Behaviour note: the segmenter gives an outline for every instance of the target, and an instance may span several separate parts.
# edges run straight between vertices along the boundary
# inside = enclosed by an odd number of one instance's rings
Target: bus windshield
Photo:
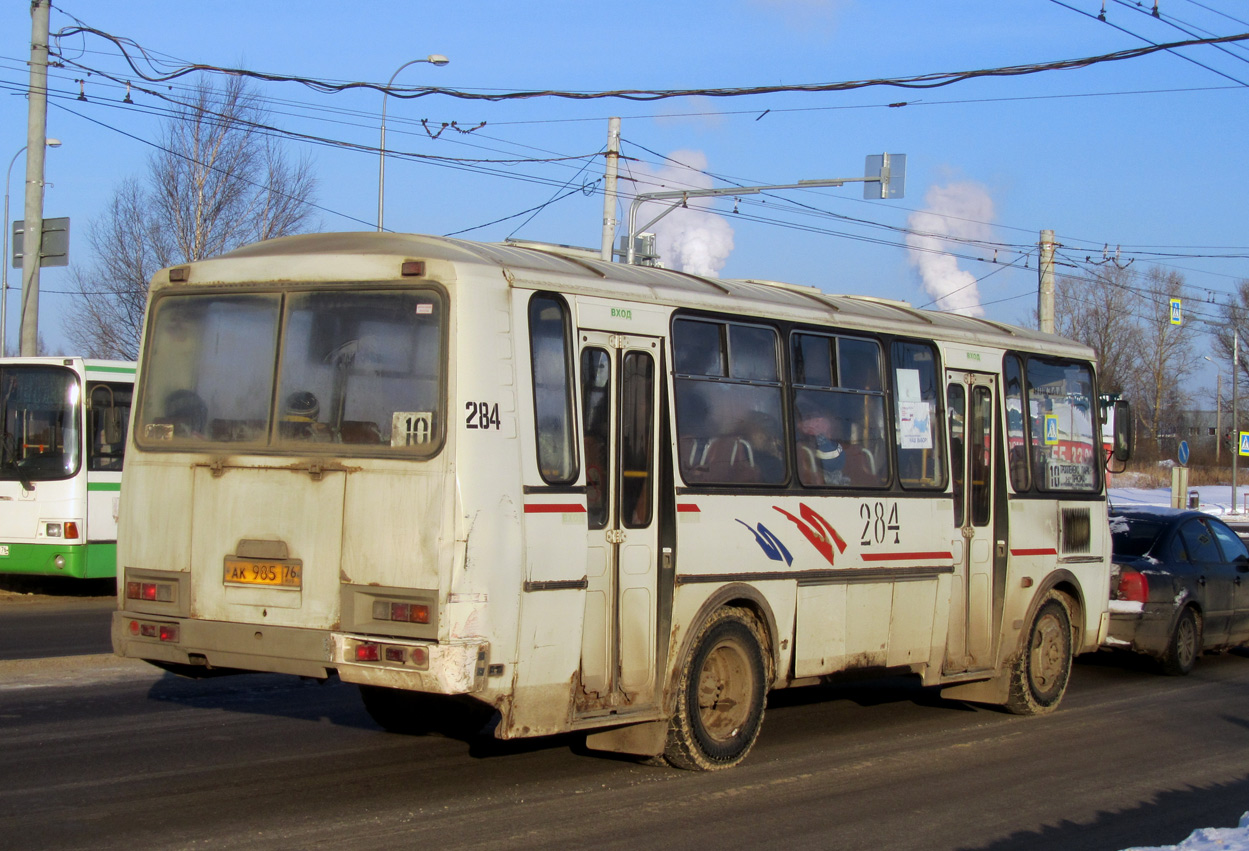
[[[164,297],[155,303],[148,337],[137,438],[148,449],[183,449],[195,445],[230,443],[308,452],[323,444],[355,444],[364,452],[431,454],[440,446],[443,432],[444,306],[442,297],[433,290],[369,290],[242,294],[195,294]]]
[[[80,443],[79,432],[81,396],[79,379],[72,370],[57,366],[24,365],[0,367],[0,415],[3,421],[2,444],[0,448],[0,480],[29,482],[70,478],[77,473],[80,465]]]

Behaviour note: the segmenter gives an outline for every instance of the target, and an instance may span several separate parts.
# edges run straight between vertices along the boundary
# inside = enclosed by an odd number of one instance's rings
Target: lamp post
[[[383,91],[383,107],[381,117],[379,152],[379,174],[377,230],[380,234],[383,230],[384,194],[384,182],[386,139],[385,123],[387,102],[390,88],[398,74],[403,70],[413,64],[426,63],[441,67],[449,64],[449,58],[440,54],[432,54],[425,58],[408,61],[395,70]]]
[[[11,229],[11,224],[9,220],[9,186],[12,168],[19,156],[28,149],[25,145],[14,154],[6,172],[3,224],[4,228],[3,243],[3,265],[0,269],[0,358],[6,354],[8,269],[10,264],[9,249],[9,237]],[[61,146],[61,140],[48,137],[45,141],[47,147],[55,148]]]

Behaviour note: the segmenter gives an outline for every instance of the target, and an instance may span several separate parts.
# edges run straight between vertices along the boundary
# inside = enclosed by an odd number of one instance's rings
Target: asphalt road
[[[508,743],[387,735],[368,719],[352,686],[264,674],[189,682],[142,664],[100,655],[0,662],[0,835],[6,848],[444,848],[650,847],[689,848],[1111,849],[1178,842],[1199,826],[1233,826],[1249,804],[1249,658],[1230,654],[1204,658],[1188,679],[1164,678],[1130,659],[1099,656],[1078,665],[1066,701],[1054,716],[1026,719],[947,700],[902,681],[869,687],[823,687],[773,694],[760,742],[742,767],[710,774],[682,772],[586,752],[576,736]]]

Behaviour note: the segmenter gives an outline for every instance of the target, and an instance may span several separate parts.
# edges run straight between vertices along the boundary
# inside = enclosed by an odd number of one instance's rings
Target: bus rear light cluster
[[[174,602],[174,585],[170,583],[164,583],[130,581],[126,582],[126,599],[156,602]]]
[[[382,600],[374,600],[373,605],[373,619],[377,620],[421,624],[430,624],[430,606],[425,604],[405,603]]]
[[[155,638],[163,642],[177,643],[179,636],[179,629],[176,625],[162,624],[132,620],[129,624],[129,630],[132,635],[147,638]]]
[[[379,662],[383,661],[412,667],[423,670],[428,669],[429,657],[428,648],[421,646],[416,647],[384,644],[373,642],[360,642],[354,646],[354,662]]]
[[[67,540],[75,540],[79,538],[79,529],[78,524],[74,521],[57,522],[53,521],[44,523],[44,533],[46,537],[55,538],[63,538]]]

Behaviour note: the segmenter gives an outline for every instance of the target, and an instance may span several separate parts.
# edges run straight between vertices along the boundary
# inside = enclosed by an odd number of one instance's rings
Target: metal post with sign
[[[1189,473],[1187,465],[1189,457],[1189,449],[1187,441],[1181,441],[1179,445],[1177,466],[1172,467],[1171,498],[1171,508],[1180,509],[1186,508]]]

